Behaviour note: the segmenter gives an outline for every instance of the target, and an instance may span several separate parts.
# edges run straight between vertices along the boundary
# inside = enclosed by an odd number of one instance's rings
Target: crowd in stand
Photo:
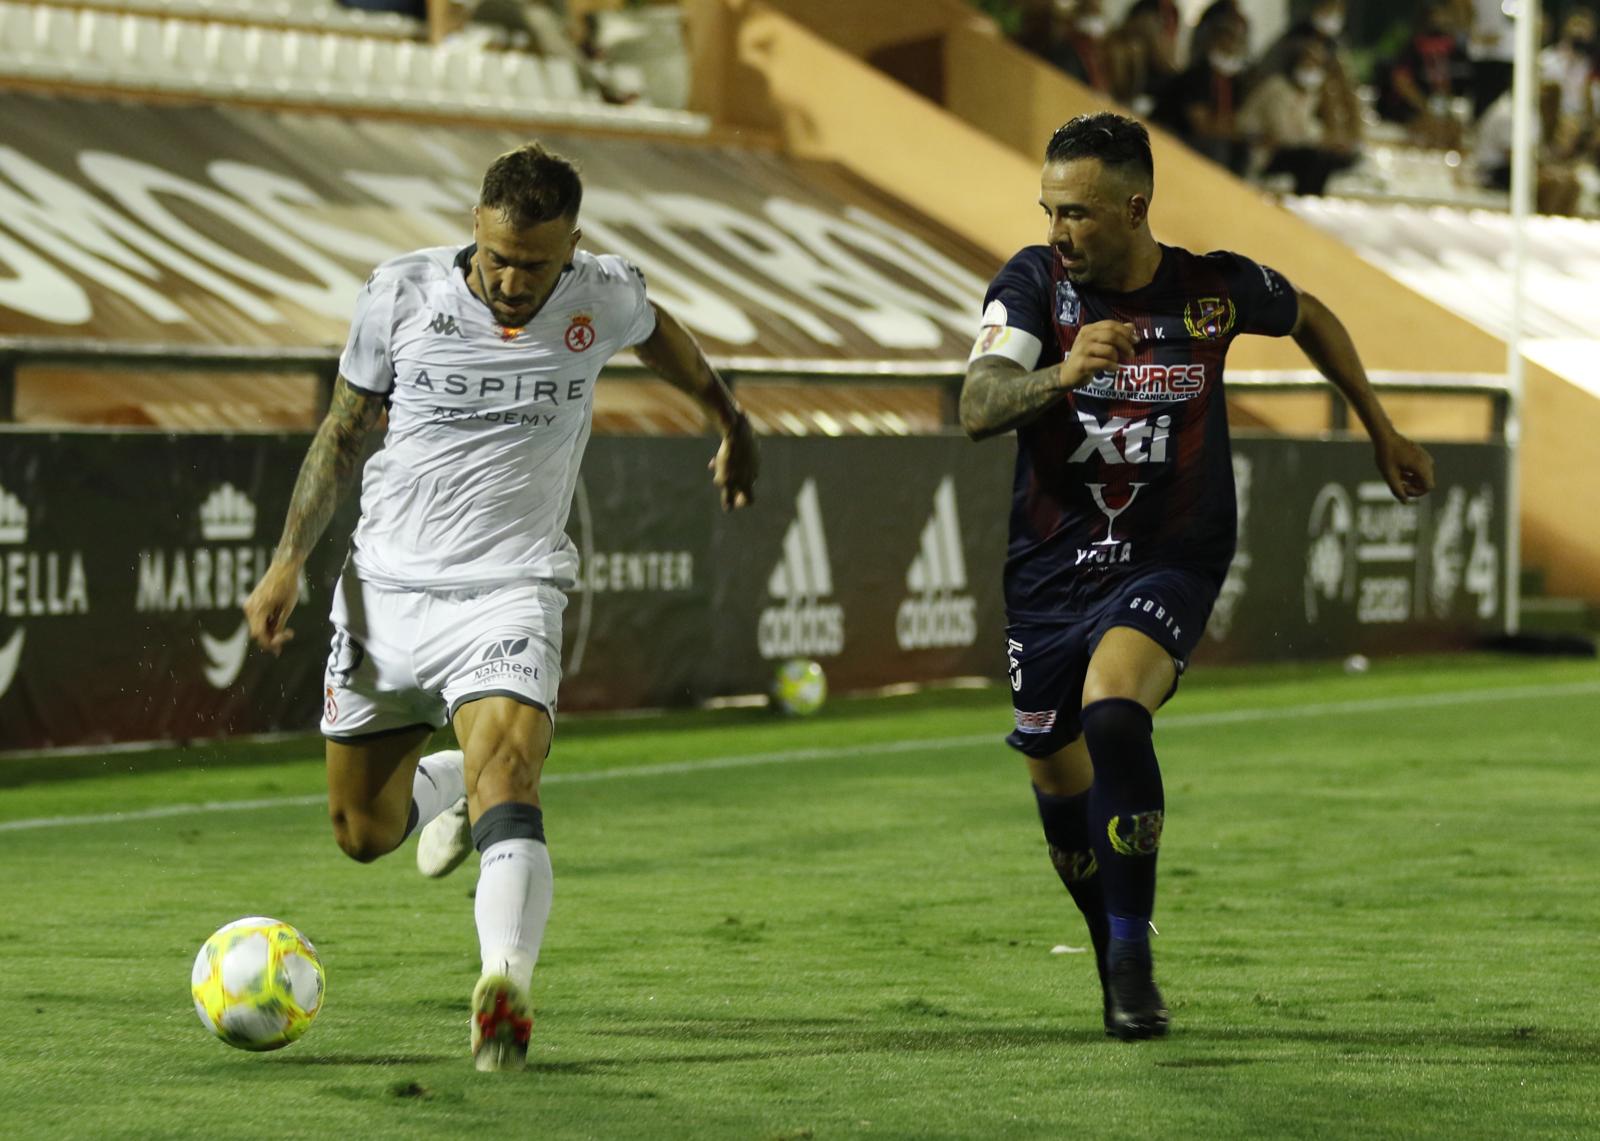
[[[1501,0],[1422,0],[1407,25],[1388,38],[1399,49],[1375,55],[1363,90],[1345,41],[1346,0],[1318,0],[1265,51],[1252,59],[1249,21],[1236,0],[1213,0],[1187,28],[1174,0],[990,0],[984,6],[1010,16],[1019,43],[1073,77],[1177,135],[1194,149],[1246,177],[1283,176],[1299,194],[1321,194],[1333,174],[1359,163],[1365,137],[1380,123],[1407,146],[1471,153],[1464,168],[1481,188],[1502,189],[1509,184],[1513,22]],[[1597,69],[1595,14],[1585,6],[1569,6],[1540,55],[1542,141],[1539,164],[1539,206],[1547,212],[1572,213],[1578,198],[1577,167],[1600,157],[1600,73]]]
[[[393,12],[411,17],[426,25],[429,41],[437,45],[455,38],[471,38],[484,44],[571,60],[584,87],[613,104],[635,103],[645,95],[645,80],[628,61],[611,59],[602,25],[610,13],[661,5],[670,6],[673,0],[336,0],[341,6],[359,10]]]

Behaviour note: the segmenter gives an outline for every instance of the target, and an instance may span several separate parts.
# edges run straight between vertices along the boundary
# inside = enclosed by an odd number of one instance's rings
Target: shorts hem
[[[553,721],[554,715],[549,705],[520,692],[506,689],[488,689],[465,694],[451,701],[448,708],[449,715],[452,720],[460,707],[467,703],[489,697],[506,697],[528,706],[538,709]]]
[[[408,732],[418,729],[425,729],[432,733],[442,727],[425,722],[420,722],[398,727],[351,734],[320,731],[324,739],[343,744],[362,744]]]

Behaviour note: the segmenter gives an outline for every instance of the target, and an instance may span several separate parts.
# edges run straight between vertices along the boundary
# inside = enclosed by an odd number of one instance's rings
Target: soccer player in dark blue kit
[[[974,440],[1016,430],[1018,447],[1004,586],[1015,730],[1006,738],[1027,760],[1052,863],[1087,922],[1101,975],[1106,1032],[1124,1040],[1163,1036],[1170,1018],[1153,976],[1148,937],[1164,817],[1163,785],[1152,741],[1152,714],[1171,696],[1205,625],[1236,547],[1236,506],[1222,378],[1226,350],[1237,335],[1292,336],[1310,360],[1348,399],[1373,440],[1378,468],[1397,500],[1411,500],[1433,487],[1432,460],[1425,450],[1396,431],[1376,399],[1347,331],[1327,307],[1267,267],[1230,251],[1199,255],[1155,241],[1148,219],[1154,179],[1148,133],[1133,119],[1102,113],[1077,117],[1057,130],[1047,148],[1039,201],[1048,216],[1048,244],[1022,249],[993,280],[961,395],[961,424]]]

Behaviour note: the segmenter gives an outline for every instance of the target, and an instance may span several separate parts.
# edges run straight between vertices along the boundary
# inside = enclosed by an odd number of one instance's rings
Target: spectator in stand
[[[1509,90],[1512,82],[1515,38],[1515,22],[1513,16],[1507,13],[1504,0],[1473,0],[1472,22],[1468,45],[1468,53],[1472,62],[1473,120],[1479,119],[1501,94]]]
[[[1154,108],[1158,94],[1178,73],[1177,60],[1179,13],[1174,0],[1137,0],[1111,37],[1109,55],[1112,73],[1111,92],[1114,98],[1141,116],[1148,116]]]
[[[1360,100],[1341,42],[1345,26],[1346,0],[1317,0],[1306,18],[1296,23],[1268,50],[1260,66],[1260,74],[1269,77],[1280,74],[1292,75],[1293,67],[1287,57],[1296,53],[1307,40],[1321,46],[1325,76],[1317,112],[1322,131],[1322,146],[1354,154],[1360,147],[1363,130]]]
[[[1396,59],[1387,65],[1381,84],[1378,110],[1384,117],[1406,125],[1417,145],[1449,149],[1460,149],[1463,124],[1453,111],[1453,101],[1469,92],[1472,66],[1457,24],[1455,5],[1446,0],[1430,0],[1421,13],[1412,34]]]
[[[1552,149],[1558,154],[1570,157],[1588,149],[1595,125],[1597,78],[1594,59],[1595,17],[1588,9],[1580,8],[1571,11],[1563,23],[1559,40],[1541,52],[1539,58],[1539,72],[1542,85],[1555,88],[1555,121],[1549,125]]]
[[[1545,141],[1552,139],[1552,130],[1559,121],[1561,92],[1558,85],[1547,83],[1540,88],[1540,113],[1534,125],[1540,144],[1535,172],[1535,209],[1542,214],[1572,215],[1576,214],[1582,185],[1571,164],[1559,157]],[[1478,184],[1488,189],[1509,190],[1511,185],[1512,124],[1514,112],[1511,92],[1507,90],[1500,95],[1478,122],[1476,142],[1469,167]]]
[[[1187,57],[1190,64],[1203,59],[1208,55],[1213,40],[1217,33],[1231,34],[1234,25],[1242,26],[1244,33],[1245,49],[1248,53],[1249,29],[1248,18],[1238,4],[1238,0],[1214,0],[1201,14],[1195,25],[1191,38]]]
[[[1110,93],[1112,88],[1107,38],[1108,28],[1099,0],[1049,0],[1048,6],[1034,8],[1025,23],[1021,42],[1024,47],[1040,56],[1059,70],[1095,90]]]
[[[1247,26],[1243,19],[1226,15],[1211,18],[1203,36],[1197,28],[1196,41],[1206,44],[1206,51],[1168,85],[1157,103],[1153,119],[1177,135],[1194,150],[1242,175],[1247,171],[1251,147],[1238,131],[1237,112],[1242,100],[1242,81],[1247,62]]]
[[[1238,116],[1239,131],[1255,146],[1255,166],[1261,175],[1292,174],[1296,195],[1321,195],[1331,174],[1353,165],[1357,156],[1351,144],[1330,142],[1321,116],[1329,70],[1328,54],[1320,39],[1304,38],[1279,54],[1280,64],[1252,89]]]

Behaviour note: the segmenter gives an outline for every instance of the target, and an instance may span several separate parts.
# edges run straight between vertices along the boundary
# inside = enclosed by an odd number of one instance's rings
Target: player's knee
[[[335,809],[330,815],[335,841],[345,854],[360,863],[370,863],[398,847],[399,838],[392,828],[386,828],[371,817]]]

